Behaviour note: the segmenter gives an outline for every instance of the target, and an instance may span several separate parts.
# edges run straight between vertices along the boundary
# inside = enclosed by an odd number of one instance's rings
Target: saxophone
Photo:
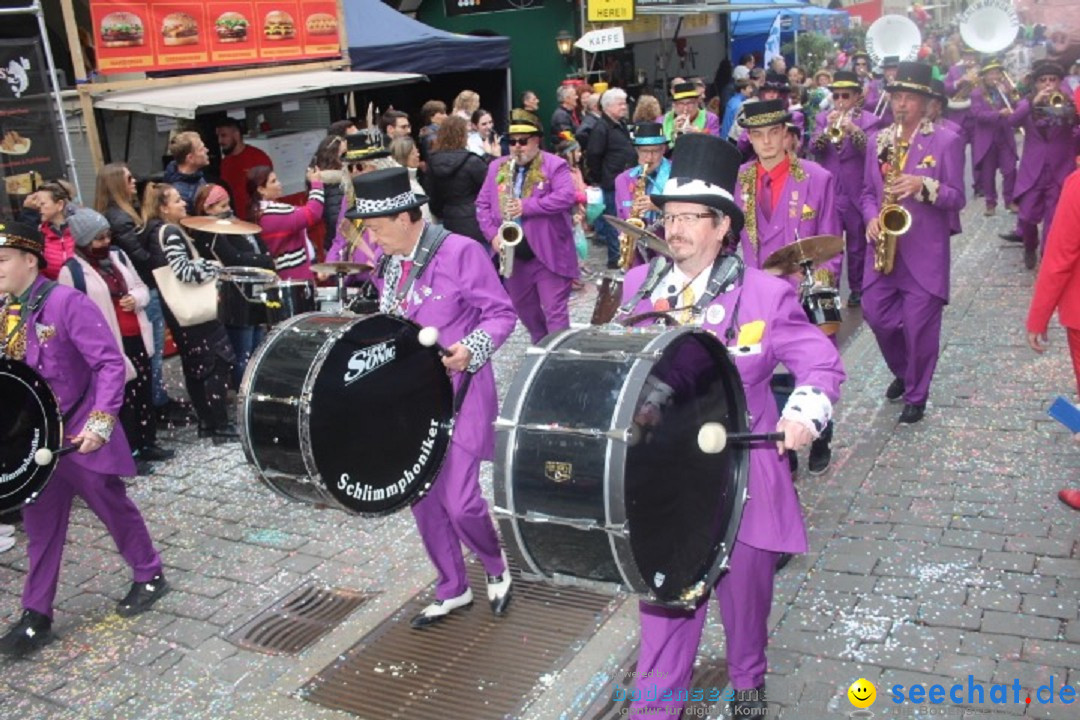
[[[907,155],[909,142],[901,138],[902,127],[899,122],[893,125],[893,133],[887,160],[887,170],[884,177],[884,191],[883,204],[879,212],[878,221],[880,226],[879,237],[874,249],[874,270],[887,275],[892,272],[895,260],[897,239],[909,231],[912,221],[911,213],[898,203],[896,194],[889,191],[889,186],[901,176]]]
[[[520,224],[509,217],[507,210],[508,203],[513,197],[516,168],[516,162],[512,157],[507,164],[505,179],[499,190],[500,210],[503,221],[497,230],[496,236],[501,240],[499,252],[499,272],[502,277],[509,278],[513,272],[515,249],[525,238]]]
[[[628,270],[633,259],[633,255],[637,245],[637,238],[625,232],[619,235],[619,243],[620,249],[618,266],[623,270]],[[648,162],[642,164],[640,168],[641,172],[634,186],[632,204],[636,205],[639,198],[644,197],[647,191],[647,175],[649,168]],[[626,222],[639,229],[645,229],[645,223],[640,214],[635,209]]]

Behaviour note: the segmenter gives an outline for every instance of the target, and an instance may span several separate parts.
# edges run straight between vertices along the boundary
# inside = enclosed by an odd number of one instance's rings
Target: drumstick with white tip
[[[77,451],[80,447],[77,445],[69,445],[60,448],[54,451],[48,448],[40,448],[34,454],[34,461],[37,465],[42,466],[50,464],[53,460],[70,453]]]
[[[438,343],[440,334],[439,329],[433,326],[425,326],[418,332],[418,340],[420,344],[425,347],[434,347],[441,356],[448,356],[451,354],[446,348]]]
[[[699,448],[706,454],[717,454],[723,451],[729,443],[746,444],[757,442],[774,442],[784,440],[785,436],[784,432],[758,433],[728,433],[726,429],[720,422],[707,422],[702,425],[698,433],[697,439]]]

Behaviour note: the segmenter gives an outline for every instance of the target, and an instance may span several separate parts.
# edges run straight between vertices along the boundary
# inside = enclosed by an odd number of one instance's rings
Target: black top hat
[[[382,146],[381,139],[377,135],[365,131],[346,136],[347,149],[345,155],[346,162],[357,162],[389,157],[390,153]]]
[[[749,103],[744,103],[742,115],[739,121],[740,126],[747,129],[758,128],[787,123],[792,117],[784,102],[778,98],[773,100],[766,100]]]
[[[1042,60],[1036,62],[1031,72],[1031,77],[1036,80],[1040,77],[1048,75],[1053,75],[1061,79],[1065,77],[1065,72],[1063,66],[1056,62],[1049,60]]]
[[[905,91],[917,93],[929,98],[935,97],[930,85],[932,77],[932,71],[929,65],[918,62],[901,62],[894,80],[886,86],[885,90],[890,93]]]
[[[663,127],[660,123],[650,122],[644,122],[636,124],[634,131],[633,144],[636,146],[645,146],[664,145],[668,142],[663,131]]]
[[[12,248],[31,253],[37,256],[39,260],[39,270],[46,268],[46,260],[44,254],[44,241],[37,228],[25,223],[0,219],[0,248]]]
[[[850,89],[862,91],[862,84],[857,74],[850,71],[839,70],[835,73],[832,81],[827,87],[832,90]]]
[[[772,71],[767,71],[766,78],[763,89],[778,91],[782,93],[786,93],[790,91],[789,81],[786,75]]]
[[[869,65],[870,58],[868,53],[860,50],[852,54],[851,59],[853,65],[856,60],[862,59],[866,60]]]
[[[731,218],[733,233],[740,233],[744,223],[743,213],[736,204],[733,196],[742,157],[734,145],[717,137],[699,133],[682,135],[675,143],[670,174],[660,193],[651,195],[650,200],[659,207],[668,202],[685,202],[702,204],[719,210]]]
[[[944,103],[948,103],[948,97],[945,86],[943,81],[936,79],[931,79],[930,88],[932,92],[932,97]]]
[[[699,97],[699,93],[696,85],[691,82],[676,83],[672,89],[672,96],[674,100],[690,99]]]
[[[360,175],[353,179],[355,206],[344,213],[348,219],[359,219],[390,216],[421,206],[428,202],[428,197],[414,193],[410,185],[408,169],[400,167],[395,167],[378,170]]]
[[[887,68],[898,67],[901,61],[899,56],[884,56],[882,59],[881,66],[883,69]]]

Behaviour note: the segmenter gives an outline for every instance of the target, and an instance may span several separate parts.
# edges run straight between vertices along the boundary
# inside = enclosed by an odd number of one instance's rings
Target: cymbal
[[[210,216],[192,216],[183,218],[179,223],[183,226],[194,230],[218,234],[249,235],[261,233],[261,229],[259,225],[241,220],[235,217],[221,218]]]
[[[340,261],[338,262],[327,262],[312,264],[310,269],[314,272],[323,275],[350,275],[372,270],[374,268],[370,265],[352,262]]]
[[[771,274],[778,275],[788,275],[802,272],[802,263],[808,260],[814,265],[818,265],[834,257],[844,249],[844,241],[842,237],[833,235],[820,235],[807,237],[780,249],[771,254],[764,262],[763,269]]]
[[[647,229],[639,228],[632,224],[615,216],[603,215],[604,219],[615,228],[642,242],[648,250],[670,258],[671,254],[669,247],[664,239]]]

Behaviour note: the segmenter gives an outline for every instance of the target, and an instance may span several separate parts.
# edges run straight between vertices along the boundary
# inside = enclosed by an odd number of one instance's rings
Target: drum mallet
[[[418,333],[418,342],[425,347],[434,347],[441,356],[449,356],[450,352],[438,342],[440,333],[438,328],[431,326],[424,326]]]
[[[70,445],[59,448],[55,451],[45,448],[38,449],[34,454],[33,458],[35,463],[40,466],[49,465],[55,459],[67,454],[77,451],[80,447],[77,445]]]
[[[758,442],[774,442],[784,440],[785,434],[781,432],[761,433],[728,433],[726,429],[720,422],[707,422],[701,426],[697,438],[699,448],[706,454],[717,454],[721,452],[727,447],[728,443],[747,444]]]

